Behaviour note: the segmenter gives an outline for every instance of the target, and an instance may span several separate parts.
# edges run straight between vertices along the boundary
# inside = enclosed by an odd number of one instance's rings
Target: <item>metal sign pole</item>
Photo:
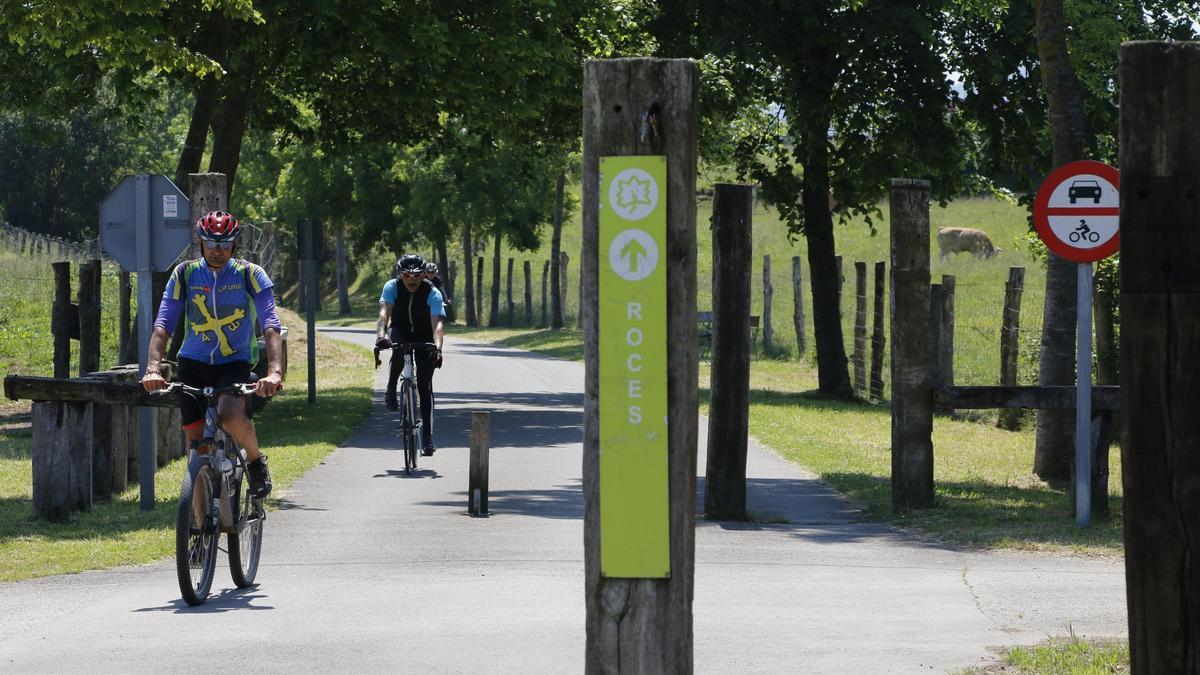
[[[1083,528],[1091,525],[1091,431],[1092,383],[1091,378],[1092,344],[1092,267],[1090,263],[1081,263],[1077,266],[1078,272],[1077,308],[1078,330],[1077,356],[1078,362],[1076,416],[1076,473],[1075,477],[1077,525]]]
[[[150,206],[150,176],[138,175],[135,179],[135,230],[137,252],[139,351],[139,374],[144,376],[147,364],[148,348],[152,332],[155,307],[153,298],[151,265],[152,237]],[[155,473],[157,469],[157,446],[156,409],[143,406],[138,409],[139,431],[139,470],[140,506],[143,511],[153,510],[155,501]]]

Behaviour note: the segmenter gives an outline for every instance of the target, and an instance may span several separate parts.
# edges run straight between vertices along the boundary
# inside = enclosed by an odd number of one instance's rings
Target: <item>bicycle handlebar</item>
[[[437,345],[433,343],[394,343],[387,347],[374,346],[374,355],[375,367],[378,368],[381,364],[379,357],[381,351],[391,350],[410,351],[414,352],[421,351],[438,351]]]
[[[237,383],[218,388],[210,387],[197,388],[189,386],[179,382],[170,382],[162,389],[150,393],[151,395],[172,393],[176,391],[210,398],[223,393],[230,393],[243,396],[256,393],[257,385],[253,383]]]

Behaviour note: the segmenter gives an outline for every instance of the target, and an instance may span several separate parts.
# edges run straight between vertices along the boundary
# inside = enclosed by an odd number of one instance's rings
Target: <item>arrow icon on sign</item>
[[[630,272],[636,274],[638,270],[639,258],[646,258],[649,254],[637,238],[631,238],[622,249],[620,255],[623,258],[627,258]]]

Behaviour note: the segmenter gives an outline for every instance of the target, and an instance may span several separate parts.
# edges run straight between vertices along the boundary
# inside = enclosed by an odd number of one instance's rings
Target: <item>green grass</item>
[[[1072,632],[1068,637],[1054,638],[1035,646],[1018,646],[1006,650],[1001,663],[982,668],[967,669],[964,673],[1016,673],[1020,675],[1110,675],[1130,672],[1130,658],[1128,642],[1124,640],[1104,640],[1082,639]]]
[[[90,512],[75,514],[71,523],[61,525],[32,520],[30,434],[28,424],[0,426],[0,582],[153,561],[173,554],[175,507],[185,464],[179,459],[157,470],[154,511],[141,512],[137,485],[107,503],[97,503]],[[286,492],[288,486],[346,439],[370,408],[369,351],[319,337],[316,350],[318,391],[317,404],[307,404],[307,347],[302,330],[289,333],[289,373],[284,392],[270,403],[256,419],[258,434],[270,459],[275,490],[269,501],[273,507]],[[284,310],[282,318],[287,325],[300,325],[299,317]]]

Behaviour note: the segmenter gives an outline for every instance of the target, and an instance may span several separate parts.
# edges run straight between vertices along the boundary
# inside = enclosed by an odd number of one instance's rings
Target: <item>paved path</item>
[[[376,409],[347,443],[292,486],[268,522],[259,587],[240,593],[220,567],[212,599],[202,608],[189,609],[179,600],[172,562],[0,585],[0,672],[53,671],[84,667],[92,671],[190,671],[216,663],[247,664],[256,671],[575,672],[582,670],[584,623],[581,470],[582,365],[492,346],[449,340],[445,369],[438,374],[437,452],[413,478],[404,476],[391,416],[382,410],[379,378]],[[695,586],[695,665],[698,672],[908,673],[953,671],[989,659],[994,646],[1037,642],[1052,634],[1125,635],[1124,568],[1120,562],[964,551],[922,543],[884,526],[859,522],[853,507],[819,482],[765,450],[753,447],[749,462],[751,510],[788,521],[782,525],[698,523]],[[470,410],[492,409],[491,518],[465,516]],[[237,635],[248,636],[217,657],[201,645]],[[340,329],[326,334],[367,344],[372,335]]]

